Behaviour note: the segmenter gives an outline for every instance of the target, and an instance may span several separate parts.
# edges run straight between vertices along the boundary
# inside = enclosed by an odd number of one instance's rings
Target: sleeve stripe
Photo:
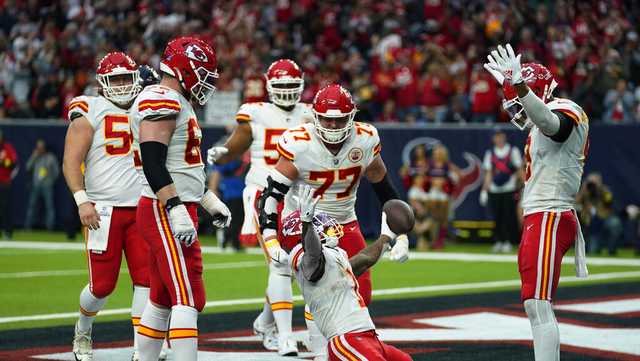
[[[276,146],[278,153],[282,156],[292,161],[294,160],[294,155],[283,148],[281,147],[279,143]]]
[[[293,258],[292,264],[293,270],[297,272],[298,270],[298,262],[300,257],[304,252],[304,250],[302,246],[296,253]]]
[[[151,105],[160,104],[164,104],[176,106],[180,107],[180,103],[178,101],[169,99],[159,99],[155,100],[149,99],[148,99],[141,101],[138,106]]]
[[[148,109],[155,110],[163,109],[180,111],[181,109],[179,102],[169,101],[142,101],[138,106],[138,111],[143,111]]]
[[[77,102],[72,102],[69,106],[69,110],[76,108],[80,108],[81,109],[85,112],[88,112],[88,105],[86,102],[82,101],[75,101]]]
[[[379,143],[374,147],[373,152],[374,155],[378,155],[381,151],[381,144]]]
[[[249,115],[245,114],[237,114],[236,117],[237,122],[248,122],[252,119],[251,118]]]
[[[553,110],[558,111],[570,117],[576,124],[576,125],[580,123],[580,118],[572,111],[568,109],[555,109]]]

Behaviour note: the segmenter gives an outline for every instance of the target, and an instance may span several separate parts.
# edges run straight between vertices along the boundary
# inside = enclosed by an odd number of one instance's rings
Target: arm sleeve
[[[549,109],[543,101],[539,98],[530,90],[529,91],[526,96],[520,98],[520,100],[528,118],[547,136],[551,136],[557,133],[560,127],[560,120],[556,114]]]
[[[276,170],[273,170],[267,180],[267,186],[263,191],[258,201],[259,215],[259,221],[261,230],[266,241],[268,237],[277,235],[277,211],[278,203],[283,200],[293,181],[289,179]]]
[[[569,118],[566,114],[558,111],[552,111],[558,117],[560,122],[558,131],[549,138],[555,141],[561,143],[567,140],[570,135],[575,124],[573,120]]]
[[[144,174],[150,186],[154,193],[158,192],[162,188],[167,185],[174,183],[166,167],[167,149],[169,148],[165,144],[153,141],[140,143],[140,148]]]
[[[311,282],[316,282],[321,279],[324,273],[325,261],[321,243],[311,223],[304,222],[302,231],[303,237],[304,254],[302,260],[302,269],[305,279]]]
[[[372,183],[373,188],[379,201],[382,205],[389,200],[394,199],[398,199],[399,197],[398,193],[394,186],[389,179],[386,173],[384,177],[380,182],[376,183]]]

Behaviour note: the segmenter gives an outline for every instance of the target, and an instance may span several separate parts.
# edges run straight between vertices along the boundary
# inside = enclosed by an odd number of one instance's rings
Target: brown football
[[[404,234],[408,233],[413,229],[415,222],[414,214],[412,208],[405,202],[398,199],[393,199],[386,202],[383,206],[383,212],[385,212],[387,216],[387,223],[392,231],[397,234]]]

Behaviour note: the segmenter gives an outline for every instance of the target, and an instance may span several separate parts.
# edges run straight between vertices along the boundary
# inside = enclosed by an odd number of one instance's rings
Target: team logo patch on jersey
[[[354,163],[356,163],[360,161],[363,157],[363,151],[359,148],[353,148],[349,153],[349,160]]]

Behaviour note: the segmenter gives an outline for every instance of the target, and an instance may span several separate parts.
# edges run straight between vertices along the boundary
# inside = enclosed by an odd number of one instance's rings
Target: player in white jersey
[[[150,248],[150,296],[142,316],[137,336],[141,361],[157,360],[167,331],[175,359],[187,361],[197,360],[197,318],[205,303],[205,292],[202,277],[202,258],[196,230],[198,203],[214,216],[215,226],[227,226],[230,219],[229,209],[210,191],[205,191],[205,178],[200,148],[202,134],[191,101],[204,105],[215,89],[214,83],[218,76],[216,68],[217,64],[214,50],[203,41],[190,37],[179,37],[169,42],[161,60],[162,79],[159,84],[146,87],[137,98],[131,109],[131,126],[134,142],[134,153],[143,187],[137,213],[138,228]]]
[[[346,251],[338,247],[339,239],[343,234],[342,227],[329,214],[315,211],[319,196],[314,196],[314,189],[305,184],[301,189],[297,210],[283,220],[283,232],[297,243],[290,253],[289,264],[299,285],[305,301],[309,308],[321,333],[329,342],[327,346],[328,359],[332,361],[355,360],[388,361],[404,361],[411,360],[410,356],[394,347],[382,343],[378,338],[366,304],[358,291],[358,277],[377,262],[388,247],[390,242],[398,236],[387,225],[385,212],[382,216],[382,225],[379,239],[350,258]]]
[[[333,217],[344,226],[345,234],[341,239],[340,245],[351,257],[364,248],[366,244],[358,223],[355,212],[356,193],[360,180],[364,175],[370,181],[381,204],[390,199],[398,198],[397,193],[387,176],[386,168],[380,154],[381,147],[377,131],[371,124],[353,122],[356,111],[355,105],[348,91],[339,85],[333,84],[325,87],[316,94],[313,104],[314,122],[287,130],[280,138],[277,148],[281,156],[267,180],[267,186],[259,199],[260,225],[265,246],[273,262],[286,263],[287,254],[281,248],[278,235],[278,202],[285,198],[285,214],[296,209],[291,196],[284,198],[293,183],[307,183],[317,188],[316,195],[322,196],[317,208]],[[391,258],[401,262],[406,261],[408,253],[408,241],[405,235],[400,236],[391,252]],[[360,292],[366,304],[370,303],[371,293],[371,277],[368,271],[358,278]],[[323,346],[311,346],[316,350]]]
[[[147,255],[148,247],[136,229],[136,207],[141,191],[131,155],[131,139],[128,109],[141,88],[138,82],[138,67],[130,57],[120,52],[112,52],[102,58],[97,69],[97,79],[101,86],[101,96],[78,96],[70,102],[68,115],[70,123],[65,141],[63,168],[65,178],[78,206],[81,222],[88,229],[86,235],[89,272],[89,283],[80,293],[80,316],[76,324],[73,350],[76,360],[92,360],[91,331],[94,318],[104,305],[109,294],[114,290],[120,269],[122,256],[124,251],[134,289],[131,311],[134,333],[149,295],[149,280]],[[84,163],[84,175],[81,171]]]
[[[236,117],[238,124],[224,146],[212,147],[208,152],[208,163],[224,164],[240,157],[249,149],[251,157],[251,166],[245,180],[246,186],[243,191],[244,219],[240,237],[241,244],[250,245],[256,244],[258,231],[256,206],[258,197],[266,186],[269,173],[278,160],[277,144],[280,136],[289,128],[313,121],[313,114],[309,104],[299,102],[304,88],[303,72],[295,62],[289,59],[280,59],[270,65],[265,76],[270,102],[253,102],[243,104],[238,111]],[[265,304],[263,310],[254,323],[254,332],[262,336],[265,348],[278,351],[280,355],[297,355],[297,346],[291,338],[292,328],[292,290],[289,272],[277,269],[287,266],[276,262],[268,262],[271,258],[267,257],[269,273]]]
[[[554,98],[552,93],[557,84],[548,68],[536,63],[520,64],[520,55],[516,55],[509,44],[491,52],[485,67],[503,87],[505,97],[504,106],[512,115],[512,122],[521,129],[528,129],[529,133],[524,153],[526,163],[525,176],[525,186],[522,202],[524,213],[523,232],[519,251],[518,262],[522,285],[521,298],[533,330],[535,361],[559,361],[559,330],[551,304],[557,288],[562,257],[575,241],[576,249],[576,270],[578,277],[586,277],[585,247],[578,219],[575,213],[575,198],[579,189],[588,146],[588,118],[580,106],[568,99]]]

